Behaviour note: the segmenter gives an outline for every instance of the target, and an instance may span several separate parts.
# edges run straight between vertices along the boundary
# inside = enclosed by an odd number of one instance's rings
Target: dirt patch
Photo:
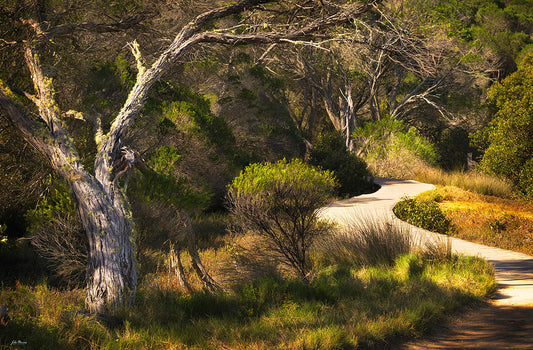
[[[390,349],[409,349],[413,350],[424,349],[533,349],[533,307],[515,306],[499,306],[490,305],[471,310],[457,317],[448,320],[443,324],[435,326],[426,337],[390,347]]]

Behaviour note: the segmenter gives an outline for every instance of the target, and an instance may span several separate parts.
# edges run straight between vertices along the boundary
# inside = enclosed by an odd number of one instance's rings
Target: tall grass
[[[418,181],[437,185],[448,186],[455,186],[463,189],[481,194],[496,196],[504,198],[509,198],[513,196],[513,190],[511,184],[501,179],[478,172],[455,172],[449,173],[442,170],[428,167],[423,167],[414,172],[414,179]]]
[[[406,226],[400,225],[395,225],[389,221],[381,219],[376,216],[363,220],[356,216],[347,220],[346,224],[338,227],[336,231],[332,234],[324,237],[317,244],[316,251],[324,255],[322,258],[332,264],[337,263],[359,266],[363,266],[385,264],[392,264],[396,258],[403,254],[410,253],[412,242],[410,231]]]
[[[27,343],[26,348],[75,349],[267,349],[350,349],[378,343],[383,345],[395,337],[413,336],[419,334],[445,314],[463,306],[483,299],[495,289],[491,267],[480,259],[456,256],[446,261],[433,261],[416,254],[400,255],[391,265],[368,266],[357,268],[334,265],[323,268],[309,284],[296,279],[263,278],[228,294],[214,294],[196,293],[185,295],[175,291],[147,290],[141,287],[134,306],[112,319],[102,321],[78,311],[82,306],[83,291],[58,291],[44,287],[19,286],[15,289],[0,290],[0,300],[8,304],[10,320],[0,333],[0,347],[18,339]]]

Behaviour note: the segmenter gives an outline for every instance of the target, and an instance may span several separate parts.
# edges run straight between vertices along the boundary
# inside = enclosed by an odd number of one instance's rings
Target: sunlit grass
[[[217,348],[246,349],[299,349],[306,348],[329,349],[352,348],[367,344],[386,341],[392,337],[418,335],[444,314],[464,305],[481,299],[494,290],[491,268],[479,259],[456,256],[444,263],[431,262],[413,254],[400,256],[391,266],[377,266],[362,268],[331,266],[321,271],[310,285],[291,279],[263,278],[235,293],[214,295],[199,293],[184,295],[175,291],[141,290],[133,308],[122,313],[114,320],[102,322],[81,313],[82,294],[80,290],[60,292],[40,286],[33,288],[25,286],[0,291],[0,299],[10,305],[11,318],[3,332],[2,345],[9,339],[23,339],[32,347],[75,349],[95,348],[124,349],[210,349]]]
[[[387,343],[398,337],[409,337],[418,335],[443,316],[465,305],[481,301],[492,293],[495,287],[492,268],[480,259],[450,255],[438,248],[432,254],[426,250],[413,250],[409,240],[403,239],[409,232],[383,223],[371,222],[365,225],[352,227],[351,235],[365,235],[364,244],[351,245],[352,252],[349,259],[314,260],[312,280],[306,283],[270,266],[274,263],[254,248],[257,236],[219,237],[226,245],[199,250],[204,263],[217,279],[221,277],[226,291],[212,294],[201,292],[199,283],[193,283],[195,291],[185,295],[178,287],[174,275],[165,270],[165,253],[154,254],[161,261],[159,268],[142,279],[134,305],[111,318],[101,320],[83,313],[83,290],[61,291],[38,285],[34,287],[26,285],[0,289],[0,303],[8,304],[10,319],[0,334],[0,346],[17,339],[28,342],[28,348],[87,349],[347,349]],[[386,233],[392,231],[399,237],[391,239]],[[344,241],[349,242],[350,238],[345,230]],[[367,258],[355,257],[359,254],[369,254]],[[376,257],[381,251],[386,258]],[[256,266],[247,269],[247,263]]]
[[[414,179],[421,182],[445,186],[454,186],[480,194],[496,196],[504,198],[509,198],[513,196],[513,190],[511,185],[507,182],[501,179],[483,174],[478,172],[452,172],[450,173],[439,169],[427,167],[422,167],[414,172]]]
[[[484,195],[464,190],[454,186],[438,187],[436,191],[431,191],[418,195],[426,199],[431,198],[437,202],[451,222],[453,229],[449,231],[450,235],[474,242],[533,255],[533,203],[519,199],[502,198],[494,196]]]

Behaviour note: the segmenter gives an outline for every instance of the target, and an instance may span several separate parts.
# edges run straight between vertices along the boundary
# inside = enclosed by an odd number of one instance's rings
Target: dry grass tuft
[[[422,167],[413,173],[415,180],[422,182],[445,186],[455,186],[466,190],[485,195],[490,195],[505,198],[510,198],[513,194],[513,190],[511,184],[501,179],[477,172],[455,172],[449,173],[442,170],[428,167]]]
[[[403,254],[409,253],[411,249],[412,241],[409,228],[403,225],[396,225],[389,221],[374,217],[364,220],[356,216],[350,218],[345,226],[339,226],[333,233],[322,238],[315,246],[315,250],[324,262],[322,263],[340,263],[349,265],[366,266],[380,264],[392,264],[397,257]]]

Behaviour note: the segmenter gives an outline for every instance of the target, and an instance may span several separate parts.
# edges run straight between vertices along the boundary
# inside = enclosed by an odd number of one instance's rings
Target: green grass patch
[[[446,314],[460,307],[483,299],[495,290],[492,267],[480,259],[455,255],[445,261],[439,261],[412,254],[405,254],[398,257],[392,264],[361,267],[334,265],[328,266],[319,271],[309,284],[296,279],[276,277],[263,277],[229,292],[217,294],[195,293],[187,295],[175,291],[140,287],[134,307],[124,311],[114,319],[104,321],[82,314],[83,294],[81,290],[62,291],[49,288],[43,285],[32,287],[20,284],[12,288],[3,288],[0,292],[0,302],[7,304],[9,317],[6,325],[0,327],[0,346],[7,346],[14,340],[26,341],[29,348],[84,349],[95,348],[118,349],[207,349],[220,348],[243,349],[348,349],[386,341],[394,337],[417,335]]]

